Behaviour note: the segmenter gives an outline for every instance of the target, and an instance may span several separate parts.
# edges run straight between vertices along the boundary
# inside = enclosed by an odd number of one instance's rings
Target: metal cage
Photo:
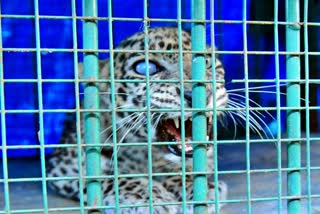
[[[319,131],[319,127],[310,127],[310,124],[319,124],[319,118],[312,118],[313,113],[319,111],[317,86],[320,82],[318,69],[311,72],[309,67],[310,57],[319,57],[319,51],[309,50],[309,28],[319,28],[319,22],[309,20],[310,1],[285,0],[285,20],[280,20],[279,1],[274,0],[272,20],[248,20],[249,4],[258,4],[263,1],[241,1],[242,17],[237,20],[218,19],[218,13],[228,12],[222,9],[216,10],[217,5],[224,5],[219,1],[193,0],[189,2],[180,0],[176,1],[175,18],[151,17],[149,13],[151,7],[148,0],[138,3],[141,10],[139,17],[121,17],[113,14],[115,1],[108,0],[103,9],[108,11],[101,12],[102,5],[97,0],[69,1],[67,13],[45,15],[41,13],[41,0],[29,1],[29,9],[34,13],[17,12],[18,3],[9,11],[9,1],[0,3],[0,76],[1,142],[2,172],[0,179],[0,213],[103,213],[103,209],[113,209],[119,214],[121,208],[142,206],[149,207],[149,213],[153,213],[153,206],[180,205],[185,214],[188,205],[193,205],[195,213],[207,213],[207,204],[214,204],[217,213],[224,213],[223,209],[219,211],[219,205],[232,206],[226,213],[257,213],[261,207],[255,207],[255,203],[275,203],[271,213],[316,213],[320,206],[320,194],[316,187],[316,175],[319,168],[319,160],[312,156],[313,144],[320,140],[311,130]],[[115,47],[115,41],[120,41],[114,28],[116,21],[136,23],[145,34],[144,47],[145,62],[148,68],[148,29],[155,23],[163,23],[176,26],[178,30],[179,46],[178,50],[180,79],[171,81],[179,84],[183,107],[184,82],[193,83],[192,96],[193,104],[191,109],[153,109],[150,103],[150,76],[146,75],[146,110],[137,109],[133,111],[146,111],[147,118],[146,127],[151,130],[151,113],[157,111],[172,111],[181,112],[182,122],[186,111],[192,112],[193,160],[193,172],[189,173],[185,170],[186,159],[184,146],[182,149],[182,167],[179,173],[167,173],[167,175],[181,175],[183,197],[181,202],[166,202],[156,205],[152,199],[153,177],[162,175],[152,171],[152,140],[150,131],[146,142],[136,143],[129,143],[125,146],[148,146],[148,174],[120,175],[117,168],[117,128],[115,84],[121,81],[132,82],[137,80],[118,80],[114,78],[114,54],[118,51]],[[212,79],[205,79],[205,59],[208,37],[210,37],[211,52],[213,59],[216,54],[222,55],[222,60],[234,55],[239,56],[243,78],[235,79],[229,76],[231,83],[242,84],[244,95],[243,116],[243,138],[235,139],[221,139],[217,137],[220,131],[217,121],[217,111],[215,101],[212,109],[206,108],[205,83],[216,85],[217,81],[214,74]],[[47,178],[46,173],[46,158],[55,148],[78,147],[77,158],[80,172],[78,177],[65,177]],[[122,205],[119,200],[118,178],[122,176],[136,177],[143,176],[148,178],[149,200],[146,204]],[[77,205],[63,207],[63,202],[50,203],[47,182],[60,179],[77,179],[81,190],[86,182],[87,192],[80,191],[80,200]],[[232,197],[223,201],[218,200],[218,190],[215,191],[215,201],[208,200],[207,178],[208,174],[213,175],[213,183],[217,186],[222,177],[235,175],[244,176],[243,180],[236,184],[242,186],[244,195],[239,198]],[[69,144],[59,145],[49,129],[57,129],[63,121],[65,113],[75,113],[77,123],[77,145]],[[42,42],[50,37],[44,37],[41,25],[43,20],[59,23],[62,19],[68,21],[64,27],[70,30],[68,45],[58,47],[51,36],[52,42]],[[252,111],[259,112],[272,111],[274,115],[273,128],[262,119],[262,123],[275,136],[264,139],[258,138],[249,130]],[[24,200],[11,185],[28,183],[35,182],[41,183],[41,197],[36,206],[16,205],[15,199]],[[272,27],[273,50],[251,50],[250,26]],[[250,57],[266,55],[274,59],[274,78],[253,77],[250,73]],[[254,151],[259,151],[260,145],[272,141],[276,167],[255,168],[252,158],[252,145],[258,145]],[[253,103],[250,97],[252,84],[271,85],[274,89],[274,106],[249,106]],[[19,165],[11,169],[10,163],[16,161],[13,157],[18,157],[21,162],[32,161],[18,156],[22,153],[37,157],[40,162],[38,168],[39,176],[17,176],[11,175],[12,171],[19,171]],[[241,37],[241,50],[232,50],[221,48],[214,48],[217,40],[223,40],[224,25],[236,25],[241,32],[237,36]],[[188,52],[182,49],[182,29],[191,28],[192,40],[192,80],[183,80],[183,54]],[[223,169],[220,165],[220,156],[225,163],[229,161],[218,152],[220,146],[228,145],[222,150],[226,153],[239,154],[230,147],[242,144],[241,151],[244,159],[242,168]],[[113,145],[103,145],[100,141],[100,112],[110,112],[112,116]],[[101,172],[100,153],[103,146],[113,147],[114,167],[113,176],[106,177]],[[274,174],[276,181],[273,185],[276,190],[276,195],[259,194],[257,187],[266,185],[261,181],[252,178],[255,173]],[[115,197],[115,206],[107,206],[102,203],[101,179],[114,179]],[[24,43],[9,44],[10,31],[17,25],[23,34],[23,26],[31,27],[34,31],[26,36],[27,40],[35,41],[31,46]],[[100,109],[98,84],[106,81],[110,83],[112,109]],[[66,65],[55,69],[61,70],[61,74],[45,73],[44,69],[48,69],[46,57],[57,53],[55,60],[67,60]],[[99,79],[99,54],[109,58],[110,65],[110,79],[104,80]],[[11,54],[21,64],[25,63],[27,69],[34,71],[30,76],[18,72],[12,76],[9,69],[14,70],[15,60],[8,60]],[[213,140],[206,140],[206,111],[213,111]],[[55,102],[47,100],[49,96],[57,97],[61,93],[70,93],[76,108],[71,108],[73,101],[59,100],[62,104],[55,108]],[[193,174],[193,187],[194,197],[192,201],[186,200],[186,174]],[[28,127],[25,133],[32,134],[31,141],[36,142],[39,137],[39,144],[18,142],[24,127]],[[83,55],[84,78],[80,80],[77,66]],[[101,48],[100,26],[106,29],[103,34],[109,39],[103,41],[109,48]],[[21,101],[11,106],[16,97],[22,100],[29,98],[33,106],[25,107]],[[214,160],[207,160],[206,155],[208,145],[214,147]],[[82,113],[84,117],[84,141],[87,145],[82,145],[80,119]],[[80,105],[82,97],[80,83],[84,84],[84,108]],[[185,124],[181,123],[182,145],[185,141]],[[210,171],[206,171],[207,161],[213,161],[215,167]],[[53,1],[57,10],[63,6],[63,2]],[[240,111],[232,106],[220,111]],[[29,89],[20,88],[19,84],[32,85]],[[83,174],[82,161],[86,162],[86,174]],[[12,20],[20,20],[24,25],[13,24]],[[86,153],[85,161],[81,152],[85,147]],[[56,89],[53,84],[66,84]],[[281,32],[285,32],[285,40],[281,40]],[[55,33],[59,38],[59,28],[55,28]],[[303,136],[301,124],[306,128]],[[20,121],[30,121],[27,126]],[[217,39],[216,32],[223,33]],[[285,56],[285,65],[280,62]],[[285,156],[288,163],[282,162]],[[214,86],[212,93],[217,94]],[[282,88],[286,88],[284,96]],[[57,133],[61,135],[61,127]],[[188,16],[187,8],[191,10]]]

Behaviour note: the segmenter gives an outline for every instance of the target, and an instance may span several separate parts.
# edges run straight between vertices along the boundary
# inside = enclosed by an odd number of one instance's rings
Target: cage
[[[230,0],[156,1],[150,0],[121,2],[117,0],[72,0],[68,1],[48,0],[34,0],[24,1],[12,0],[0,2],[0,122],[1,132],[0,213],[120,213],[131,209],[131,213],[138,213],[139,207],[147,213],[159,213],[162,206],[168,209],[162,213],[237,213],[320,213],[319,188],[317,181],[319,177],[319,95],[319,1],[293,0],[280,1]],[[162,119],[159,115],[179,115],[179,148],[176,141],[153,139],[154,132],[161,131],[152,127]],[[152,103],[155,85],[178,88],[179,107],[155,107]],[[161,27],[175,29],[177,46],[163,50],[152,47],[150,32]],[[136,100],[142,107],[118,106],[126,92],[119,92],[119,85],[135,85],[137,89],[144,83],[145,93]],[[158,148],[166,147],[167,154],[178,153],[179,170],[159,171],[157,155]],[[119,77],[118,59],[121,54],[127,57],[140,56],[138,63],[131,64],[137,69],[134,78]],[[125,132],[117,131],[126,120],[119,115],[128,115],[131,122],[142,123],[146,133],[144,140],[123,139],[120,135],[127,135],[135,125],[124,126]],[[151,70],[156,68],[155,73],[169,65],[154,56],[166,55],[175,56],[175,78],[155,78]],[[140,161],[133,159],[120,166],[125,152],[144,147],[142,171],[126,171]],[[144,200],[123,201],[123,184],[131,180],[133,184],[126,193],[129,197],[136,194],[135,190],[144,183]],[[124,40],[137,32],[141,32],[140,48],[134,48],[124,45]],[[224,84],[229,97],[228,104],[224,107],[218,106],[219,84]],[[72,162],[77,172],[69,174],[70,160],[63,157],[63,151],[74,151]],[[65,143],[59,143],[65,134],[67,126],[72,126],[73,141]],[[226,73],[222,81],[217,74],[218,56]],[[190,32],[190,50],[184,47],[184,32]],[[228,196],[223,198],[223,190],[222,180],[227,185]],[[51,169],[64,162],[60,174]],[[106,116],[110,119],[110,128],[102,126]],[[102,108],[100,99],[109,101],[108,108]],[[179,189],[179,197],[166,196],[174,193],[174,187]],[[101,74],[106,65],[109,70],[108,75],[101,78]],[[114,191],[113,197],[104,193],[109,187]],[[112,157],[108,163],[102,157],[111,153]],[[207,105],[208,93],[212,99],[211,107]],[[57,150],[62,157],[53,162],[52,157],[57,157]],[[211,68],[207,68],[206,58],[212,62]],[[192,117],[192,127],[184,121]],[[194,162],[191,170],[187,167],[189,160]],[[174,179],[173,187],[165,186]],[[158,189],[165,189],[164,194],[159,194]],[[169,37],[160,33],[168,43]],[[139,153],[130,157],[139,159]],[[188,153],[192,145],[192,158]],[[63,188],[63,182],[71,184]],[[145,72],[142,79],[140,69]],[[80,189],[76,194],[72,188]],[[164,162],[170,169],[171,163]],[[206,78],[206,71],[212,75]],[[213,89],[207,90],[208,84]],[[108,87],[104,92],[101,87]]]

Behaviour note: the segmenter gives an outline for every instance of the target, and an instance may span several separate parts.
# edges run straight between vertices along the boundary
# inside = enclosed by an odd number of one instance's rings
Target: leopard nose
[[[190,106],[192,103],[192,91],[185,90],[184,93],[184,97],[185,99],[188,103]],[[176,88],[176,91],[179,96],[181,92],[179,88]]]
[[[192,91],[185,91],[184,93],[184,97],[186,101],[190,104],[192,103]]]

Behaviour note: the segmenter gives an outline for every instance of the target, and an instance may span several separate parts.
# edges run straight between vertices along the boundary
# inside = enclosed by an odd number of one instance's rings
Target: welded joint
[[[303,23],[299,22],[292,22],[294,23],[290,23],[286,26],[290,29],[300,31],[302,26],[303,26]]]

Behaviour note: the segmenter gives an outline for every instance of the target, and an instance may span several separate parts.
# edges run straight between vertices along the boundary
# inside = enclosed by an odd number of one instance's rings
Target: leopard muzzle
[[[182,132],[181,127],[182,123],[181,122],[181,118],[176,118],[172,119],[168,119],[164,120],[158,125],[157,130],[157,140],[161,142],[175,142],[175,144],[171,144],[167,146],[168,151],[177,156],[182,156],[182,152],[183,146],[184,145],[185,152],[185,156],[188,157],[192,157],[193,151],[193,145],[189,143],[192,141],[192,120],[191,118],[187,118],[184,122],[185,136],[184,141],[185,139],[185,143],[183,145],[181,136]],[[210,140],[210,136],[212,136],[212,120],[209,118],[207,118],[207,139],[205,140]]]

